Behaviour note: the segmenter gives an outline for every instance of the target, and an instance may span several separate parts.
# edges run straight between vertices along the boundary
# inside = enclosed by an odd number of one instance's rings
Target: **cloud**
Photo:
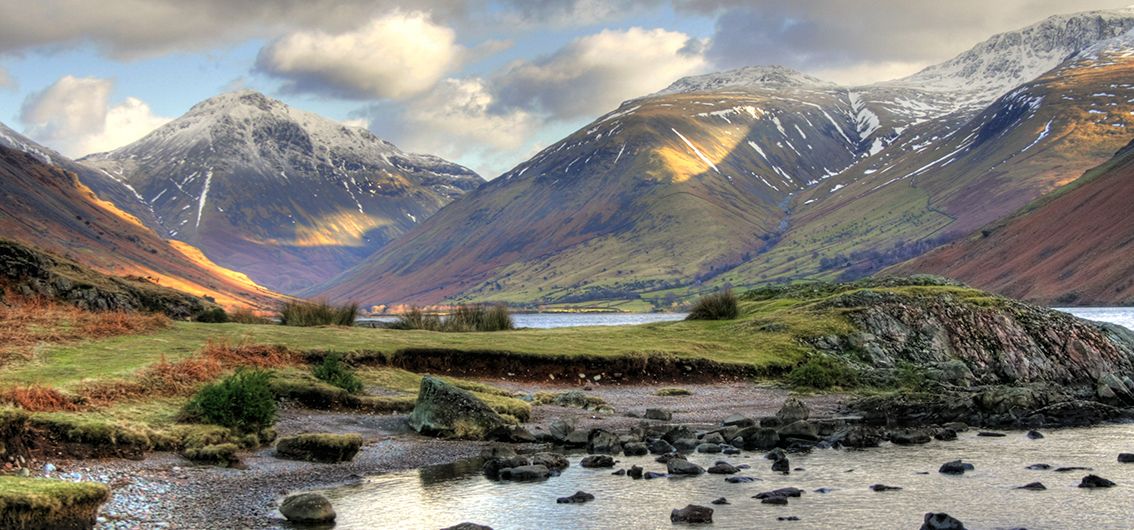
[[[584,26],[615,20],[628,18],[643,10],[666,4],[664,0],[506,0],[503,2],[511,8],[504,16],[522,26],[536,26],[545,24],[561,27]]]
[[[64,76],[41,92],[30,94],[25,101],[19,119],[25,126],[25,132],[34,139],[73,157],[110,150],[130,143],[168,122],[169,118],[154,115],[146,103],[136,98],[127,98],[121,103],[111,107],[109,99],[113,86],[113,81],[99,78]]]
[[[423,92],[431,87],[448,72],[459,65],[464,49],[456,43],[456,32],[450,28],[433,23],[427,14],[395,12],[372,20],[356,30],[334,34],[321,31],[300,31],[282,37],[261,50],[257,62],[257,69],[287,80],[286,91],[320,93],[356,99],[385,98],[400,99]]]
[[[211,49],[252,38],[272,38],[291,31],[325,31],[333,33],[345,31],[364,21],[404,6],[430,12],[437,18],[459,20],[467,18],[474,6],[486,3],[481,0],[281,0],[267,2],[259,0],[118,0],[93,3],[88,0],[0,0],[0,52],[16,52],[37,47],[64,47],[90,43],[114,58],[148,57],[175,51]]]
[[[0,89],[11,89],[16,88],[17,85],[15,80],[9,73],[6,69],[0,67]]]
[[[644,29],[635,27],[625,30],[608,30],[576,39],[551,55],[533,60],[514,63],[493,80],[502,105],[546,113],[552,119],[569,119],[595,115],[615,107],[623,100],[644,95],[661,89],[680,77],[705,70],[709,64],[699,52],[700,45],[686,34],[662,29]]]
[[[960,53],[996,33],[1012,30],[1034,23],[1047,14],[1077,12],[1086,9],[1078,0],[1005,0],[997,2],[974,0],[929,3],[900,0],[880,0],[869,2],[848,2],[840,0],[764,0],[757,2],[738,0],[687,0],[677,2],[678,9],[716,16],[716,28],[705,56],[718,67],[725,68],[764,64],[780,64],[817,74],[822,73],[829,79],[849,83],[878,81],[907,74]],[[1102,0],[1090,8],[1103,9],[1122,7],[1130,0]]]
[[[370,125],[370,120],[365,118],[349,118],[351,119],[340,120],[340,123],[345,126],[352,127],[356,127],[361,128],[368,129]]]

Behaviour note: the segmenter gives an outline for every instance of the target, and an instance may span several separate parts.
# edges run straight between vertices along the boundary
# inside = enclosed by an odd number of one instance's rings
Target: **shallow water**
[[[485,479],[474,462],[371,477],[362,484],[327,491],[339,515],[337,529],[437,529],[469,520],[498,529],[670,528],[669,511],[691,503],[705,505],[723,495],[733,504],[715,507],[713,528],[732,529],[771,528],[810,529],[852,528],[917,529],[925,512],[942,511],[961,519],[969,529],[1026,528],[1033,529],[1134,528],[1134,464],[1117,464],[1117,453],[1134,451],[1134,425],[1111,425],[1091,428],[1048,431],[1044,440],[1028,440],[1022,432],[1009,432],[1005,438],[976,437],[975,432],[962,433],[958,440],[904,448],[888,444],[869,450],[816,450],[810,454],[790,455],[792,466],[805,468],[786,476],[771,473],[770,462],[753,452],[735,456],[691,455],[689,459],[705,467],[718,460],[753,466],[740,474],[761,479],[753,483],[729,484],[720,475],[642,480],[610,475],[612,470],[578,468],[579,454],[571,458],[572,465],[560,476],[536,483],[512,483]],[[1103,491],[1077,488],[1086,471],[1063,472],[1027,470],[1033,463],[1093,467],[1092,472],[1119,484]],[[789,485],[807,491],[787,506],[763,505],[751,495]],[[936,472],[942,463],[961,458],[977,467],[963,476],[947,476]],[[594,494],[597,500],[581,505],[556,504],[555,499],[578,490]],[[648,471],[666,471],[650,457],[620,457],[619,469],[638,463]],[[1048,491],[1013,490],[1034,480],[1044,482]],[[877,483],[903,487],[902,491],[874,492],[867,488]],[[779,516],[798,516],[800,521],[777,521]],[[825,495],[812,491],[821,487],[834,489]]]

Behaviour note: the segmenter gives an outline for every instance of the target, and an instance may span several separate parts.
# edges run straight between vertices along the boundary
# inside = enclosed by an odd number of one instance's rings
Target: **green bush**
[[[185,415],[187,419],[224,426],[245,433],[258,432],[272,425],[276,419],[277,409],[275,398],[271,386],[272,373],[263,370],[247,369],[242,368],[219,382],[204,386],[194,395],[186,406]]]
[[[838,387],[848,388],[858,385],[858,373],[853,367],[841,360],[833,357],[822,355],[813,355],[805,362],[792,369],[786,376],[786,380],[791,386],[811,388],[822,390]]]
[[[729,320],[737,318],[739,314],[738,302],[736,297],[731,290],[725,290],[720,292],[702,296],[693,306],[686,320]]]
[[[509,310],[505,305],[499,304],[489,305],[483,304],[459,305],[451,315],[443,319],[435,315],[428,314],[416,306],[399,316],[398,320],[390,324],[390,329],[411,330],[424,330],[450,332],[487,332],[509,330],[516,329]]]
[[[358,313],[358,305],[353,303],[342,305],[333,305],[325,301],[292,301],[284,304],[280,311],[279,320],[282,325],[307,327],[314,326],[336,325],[341,326],[353,326]]]
[[[229,320],[227,313],[223,308],[217,307],[206,309],[195,317],[196,322],[209,323],[227,323]]]
[[[362,391],[363,387],[363,383],[357,376],[352,368],[344,362],[341,353],[330,353],[325,357],[321,363],[314,367],[313,372],[314,376],[319,379],[334,386],[341,388],[352,394],[356,394]]]

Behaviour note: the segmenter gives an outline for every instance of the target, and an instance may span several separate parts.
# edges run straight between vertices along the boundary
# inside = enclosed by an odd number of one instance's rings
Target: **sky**
[[[344,123],[363,126],[407,151],[435,154],[469,167],[491,179],[627,100],[661,90],[680,77],[752,65],[780,64],[841,84],[864,84],[901,77],[952,57],[996,33],[1024,27],[1052,15],[1127,6],[1130,0],[933,0],[73,0],[0,0],[0,122],[74,158],[128,144],[187,111],[193,104],[228,90],[255,89],[292,105]]]

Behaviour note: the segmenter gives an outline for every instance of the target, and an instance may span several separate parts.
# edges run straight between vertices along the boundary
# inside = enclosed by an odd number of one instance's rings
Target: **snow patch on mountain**
[[[665,89],[654,94],[659,95],[711,91],[718,91],[724,89],[829,89],[837,88],[836,84],[782,66],[772,65],[768,66],[752,66],[720,72],[681,78]]]

